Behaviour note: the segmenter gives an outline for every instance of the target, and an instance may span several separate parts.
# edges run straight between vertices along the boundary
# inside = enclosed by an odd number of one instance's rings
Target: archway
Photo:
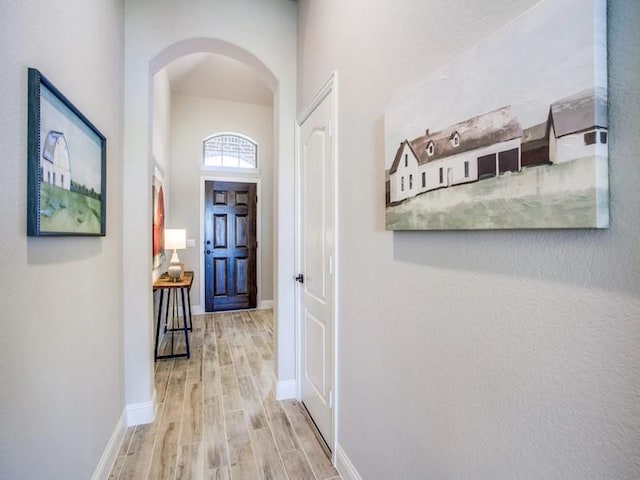
[[[171,62],[183,56],[196,53],[210,53],[228,56],[254,69],[274,93],[274,132],[273,138],[274,182],[274,244],[274,316],[276,323],[276,373],[279,387],[285,385],[280,397],[291,396],[295,390],[289,386],[295,382],[294,301],[292,276],[294,263],[293,248],[294,209],[293,200],[294,171],[293,166],[293,132],[285,124],[295,119],[295,83],[288,78],[283,82],[288,90],[284,96],[281,90],[283,83],[261,59],[246,49],[218,38],[198,37],[177,41],[148,56],[145,70],[131,68],[125,83],[129,88],[125,110],[125,138],[124,197],[126,202],[132,197],[136,198],[130,208],[123,208],[123,234],[125,345],[125,395],[128,411],[145,412],[138,415],[128,415],[130,424],[146,423],[152,419],[155,402],[153,395],[153,359],[152,355],[153,305],[150,269],[151,248],[150,231],[143,226],[150,223],[150,193],[140,192],[142,182],[151,178],[154,164],[151,152],[151,104],[153,75]],[[137,110],[129,101],[139,104]],[[145,58],[143,52],[137,56]]]
[[[149,61],[150,74],[152,75],[158,72],[162,68],[177,59],[186,55],[197,53],[211,53],[225,55],[241,62],[255,70],[269,86],[276,96],[279,82],[276,77],[270,69],[257,57],[250,52],[238,46],[226,41],[219,39],[202,37],[188,39],[172,44],[161,51]]]

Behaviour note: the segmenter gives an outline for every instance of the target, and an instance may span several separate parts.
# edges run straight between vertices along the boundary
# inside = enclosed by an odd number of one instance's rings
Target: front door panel
[[[205,185],[205,301],[206,311],[216,311],[255,308],[257,299],[256,272],[256,184],[246,183],[207,181]]]

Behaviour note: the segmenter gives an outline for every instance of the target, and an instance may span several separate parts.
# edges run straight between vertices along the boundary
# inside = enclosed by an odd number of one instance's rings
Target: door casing
[[[256,251],[256,283],[258,291],[257,294],[257,308],[260,308],[262,299],[261,270],[261,253],[262,249],[261,232],[261,179],[254,176],[228,176],[220,174],[200,175],[200,209],[199,226],[200,234],[199,267],[200,305],[200,309],[197,313],[205,313],[205,272],[204,268],[205,256],[205,193],[205,182],[212,181],[246,183],[252,183],[256,184],[256,193],[258,200],[256,207],[256,240],[258,244]]]
[[[332,116],[332,143],[333,177],[332,181],[333,197],[332,211],[333,215],[334,251],[332,269],[332,289],[333,303],[332,308],[333,336],[331,340],[333,344],[333,389],[332,416],[333,438],[326,440],[333,456],[333,463],[337,463],[338,427],[339,399],[339,372],[338,335],[339,275],[340,257],[338,204],[339,206],[338,181],[339,176],[338,165],[338,72],[334,71],[330,77],[309,103],[302,111],[296,120],[295,139],[296,144],[295,153],[295,260],[296,274],[301,273],[302,265],[302,248],[301,241],[302,237],[301,198],[301,163],[300,149],[301,145],[300,136],[301,127],[304,122],[329,94],[333,93]],[[295,298],[296,356],[296,369],[297,399],[301,401],[302,369],[302,360],[301,351],[302,341],[301,332],[302,310],[302,288],[296,288]]]

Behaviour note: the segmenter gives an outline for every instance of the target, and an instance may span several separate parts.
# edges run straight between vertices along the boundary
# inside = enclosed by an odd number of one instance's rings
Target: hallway
[[[192,358],[156,361],[156,387],[158,410],[154,424],[128,428],[116,462],[109,478],[125,480],[159,479],[272,480],[324,480],[340,478],[321,448],[308,423],[301,405],[295,401],[276,401],[273,352],[274,336],[272,310],[194,315],[193,333],[189,336]]]

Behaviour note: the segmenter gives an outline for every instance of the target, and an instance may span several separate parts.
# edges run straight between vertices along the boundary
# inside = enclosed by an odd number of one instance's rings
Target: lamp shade
[[[165,248],[170,250],[185,249],[186,247],[186,229],[165,229],[164,232]]]

